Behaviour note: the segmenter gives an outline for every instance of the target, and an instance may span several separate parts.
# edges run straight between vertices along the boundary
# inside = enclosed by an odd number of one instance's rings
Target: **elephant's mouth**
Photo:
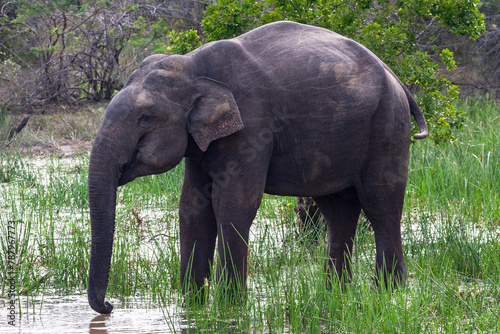
[[[118,181],[118,186],[121,186],[130,182],[137,178],[136,168],[138,164],[138,157],[139,151],[137,148],[134,152],[131,162],[124,165],[121,170],[119,174]]]
[[[126,184],[132,181],[137,177],[135,175],[134,177],[132,170],[130,169],[126,169],[120,173],[118,181],[118,186],[121,186]]]

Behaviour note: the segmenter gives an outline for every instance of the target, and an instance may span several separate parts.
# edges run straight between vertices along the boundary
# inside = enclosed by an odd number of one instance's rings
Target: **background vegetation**
[[[290,20],[319,26],[339,32],[364,44],[389,65],[416,96],[429,123],[432,137],[436,142],[454,140],[454,129],[462,127],[464,113],[454,107],[459,94],[459,86],[497,95],[500,81],[499,30],[498,25],[500,4],[493,0],[424,0],[408,1],[272,0],[203,1],[199,0],[126,0],[118,1],[96,0],[16,0],[12,1],[2,0],[0,4],[0,104],[10,112],[36,113],[45,111],[47,103],[109,100],[123,85],[131,72],[144,57],[153,53],[186,53],[204,43],[223,38],[231,38],[263,24],[279,20]]]

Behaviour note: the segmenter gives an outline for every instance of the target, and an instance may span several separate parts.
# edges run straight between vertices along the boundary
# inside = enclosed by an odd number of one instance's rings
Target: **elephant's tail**
[[[428,130],[427,126],[426,121],[420,108],[411,94],[404,84],[401,84],[404,90],[408,100],[410,108],[410,111],[418,125],[420,132],[421,133],[416,133],[414,136],[415,139],[423,139],[427,137],[428,135]]]
[[[409,104],[411,113],[416,121],[420,131],[420,133],[415,134],[414,137],[416,139],[425,139],[428,135],[428,130],[426,121],[420,108],[411,94],[408,89],[394,73],[386,64],[382,62],[384,68],[399,82],[405,93],[407,97]]]

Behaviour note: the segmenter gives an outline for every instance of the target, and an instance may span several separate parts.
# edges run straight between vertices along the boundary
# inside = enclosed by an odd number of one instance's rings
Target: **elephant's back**
[[[375,110],[381,92],[387,85],[387,73],[381,60],[359,43],[326,29],[292,22],[277,22],[259,28],[232,40],[250,62],[256,64],[265,80],[260,80],[255,83],[260,86],[268,83],[269,87],[268,91],[276,98],[289,105],[303,105],[303,96],[308,96],[309,104],[318,113],[327,116],[336,111],[355,110],[359,112]]]
[[[349,39],[337,33],[327,29],[310,25],[287,21],[280,21],[267,24],[259,27],[232,39],[239,41],[244,44],[257,44],[255,46],[261,45],[264,49],[269,41],[273,41],[277,45],[281,44],[289,46],[294,46],[289,43],[308,44],[313,44],[311,38],[316,39],[316,37],[325,40],[349,40]]]
[[[217,41],[209,43],[192,52],[192,56],[196,58],[203,65],[218,68],[226,66],[232,63],[239,67],[244,67],[252,63],[257,65],[261,70],[276,73],[276,70],[284,69],[288,72],[300,70],[300,75],[324,74],[333,67],[328,65],[340,63],[366,67],[382,67],[382,62],[372,53],[362,45],[352,40],[334,32],[323,28],[287,21],[281,21],[265,25],[232,39]]]
[[[355,41],[327,29],[309,25],[286,21],[281,21],[262,26],[240,36],[230,40],[237,44],[241,45],[242,50],[249,56],[259,58],[265,64],[287,66],[296,66],[296,64],[313,65],[319,60],[330,63],[341,62],[375,65],[381,65],[381,61],[365,47]],[[304,69],[314,68],[310,66]]]
[[[368,97],[382,86],[386,74],[383,63],[372,53],[359,43],[326,29],[292,22],[283,21],[265,25],[233,39],[212,42],[194,51],[192,55],[199,66],[200,75],[208,76],[225,83],[235,90],[241,89],[246,91],[254,89],[264,89],[276,97],[288,98],[289,93],[294,94],[307,90],[309,95],[315,89],[322,96],[329,96],[330,100],[338,101],[336,97],[356,95],[360,97],[358,92],[365,92],[361,95]],[[326,94],[325,89],[335,95]]]

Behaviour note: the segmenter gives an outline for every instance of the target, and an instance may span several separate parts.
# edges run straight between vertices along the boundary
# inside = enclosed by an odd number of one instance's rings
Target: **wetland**
[[[297,231],[296,198],[265,195],[251,230],[249,252],[247,301],[239,306],[228,306],[217,301],[215,288],[209,287],[207,304],[203,306],[190,305],[181,295],[179,274],[178,205],[183,174],[182,164],[167,173],[141,178],[119,188],[112,265],[107,297],[115,307],[111,316],[99,316],[88,306],[86,294],[90,243],[90,226],[87,178],[90,147],[103,113],[103,106],[96,105],[83,112],[61,111],[32,116],[26,128],[9,142],[0,143],[0,332],[131,333],[186,333],[209,332],[232,333],[362,333],[371,332],[398,333],[460,332],[495,333],[500,329],[500,105],[493,101],[478,98],[462,101],[460,107],[469,117],[453,143],[436,145],[430,139],[412,143],[410,167],[402,225],[404,250],[408,267],[407,287],[395,289],[375,289],[373,284],[375,247],[373,233],[365,218],[361,215],[352,255],[353,281],[348,285],[334,284],[331,291],[323,287],[322,272],[326,242],[324,233],[316,243]],[[16,122],[11,116],[3,115],[2,125]],[[11,321],[11,308],[15,316]]]

